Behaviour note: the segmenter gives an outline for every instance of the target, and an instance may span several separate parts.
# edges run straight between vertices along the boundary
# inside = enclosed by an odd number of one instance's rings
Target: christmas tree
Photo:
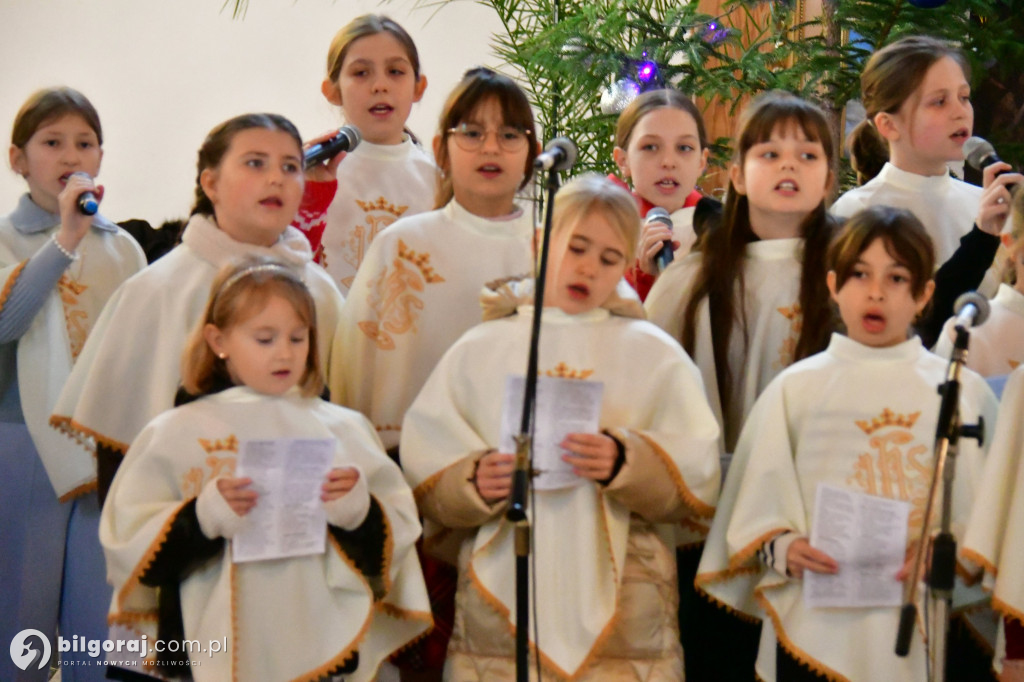
[[[859,96],[859,75],[865,59],[875,50],[908,34],[926,34],[951,40],[961,46],[972,65],[975,109],[975,134],[988,137],[1005,159],[1020,167],[1024,151],[1024,0],[824,0],[819,12],[810,17],[804,0],[765,2],[735,0],[683,3],[673,0],[477,0],[495,10],[505,30],[493,38],[497,55],[517,70],[537,110],[545,139],[564,134],[580,144],[578,170],[611,171],[616,108],[637,91],[671,84],[706,105],[733,113],[749,96],[768,89],[785,89],[818,102],[827,113],[838,136],[847,104]],[[727,154],[724,137],[715,146],[719,160]],[[453,0],[421,0],[421,6],[435,6]]]

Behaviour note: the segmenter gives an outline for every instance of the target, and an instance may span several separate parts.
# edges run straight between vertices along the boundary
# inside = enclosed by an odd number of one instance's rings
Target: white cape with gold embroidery
[[[682,500],[700,516],[711,516],[719,486],[718,429],[706,401],[697,370],[679,346],[649,322],[612,316],[603,308],[572,317],[550,307],[544,311],[539,363],[540,373],[604,383],[600,420],[602,428],[636,432],[653,447]],[[555,491],[536,491],[531,511],[534,549],[539,572],[533,575],[539,612],[531,614],[531,626],[536,621],[540,632],[540,648],[547,664],[569,677],[584,664],[615,616],[631,512],[602,493],[601,487],[595,484]],[[484,323],[467,332],[443,358],[405,417],[401,445],[404,472],[418,494],[433,484],[444,470],[471,454],[498,447],[503,389],[507,375],[522,375],[526,365],[533,306],[521,306],[516,316]],[[515,594],[513,528],[502,515],[475,530],[468,569],[473,587],[508,620],[510,632],[514,631]],[[664,525],[663,540],[668,547],[675,547],[671,526]],[[426,527],[425,541],[441,537],[444,529]]]
[[[1008,374],[1024,362],[1024,294],[1006,284],[1001,284],[995,296],[990,302],[990,314],[983,324],[970,330],[969,348],[967,366],[982,375],[988,377]],[[935,347],[935,353],[946,358],[951,356],[955,338],[955,318],[950,318],[945,324]]]
[[[71,497],[94,487],[97,466],[89,449],[81,439],[70,439],[49,427],[49,418],[80,351],[104,304],[120,284],[143,268],[147,263],[140,247],[127,233],[90,228],[77,249],[79,256],[65,273],[17,344],[17,368],[21,405],[29,432],[58,498]],[[6,218],[0,222],[0,310],[26,261],[45,245],[59,227],[32,234],[19,233]]]
[[[993,608],[1005,615],[1024,621],[1024,466],[1020,466],[1024,456],[1024,369],[1019,367],[1010,376],[1003,393],[997,425],[982,479],[983,495],[979,496],[962,544],[964,557],[985,570],[984,585],[992,594]]]
[[[694,360],[700,369],[710,404],[723,428],[724,451],[732,452],[744,422],[759,395],[773,378],[793,361],[802,321],[799,303],[802,239],[778,239],[753,242],[747,245],[744,266],[746,297],[744,308],[747,318],[750,353],[745,345],[743,330],[737,326],[731,335],[729,357],[733,380],[730,403],[723,416],[712,343],[708,303],[706,299],[699,306]],[[681,342],[685,305],[701,263],[701,254],[695,253],[675,262],[658,277],[645,302],[647,318]]]
[[[764,568],[755,554],[762,544],[780,532],[791,531],[810,536],[815,489],[820,482],[911,503],[910,539],[919,537],[932,469],[934,437],[940,400],[935,388],[945,380],[946,362],[922,348],[918,337],[891,348],[873,349],[836,334],[826,351],[793,365],[772,382],[759,399],[742,433],[698,571],[697,586],[726,606],[765,621],[756,672],[766,681],[774,681],[776,639],[794,657],[830,679],[869,680],[925,680],[924,642],[917,637],[907,658],[896,657],[894,650],[899,608],[806,608],[802,596],[802,582]],[[984,454],[973,440],[960,440],[952,509],[956,535],[960,535],[976,493]],[[963,423],[974,423],[983,415],[988,426],[996,416],[996,399],[982,378],[968,370],[962,375],[961,412]]]
[[[183,243],[119,288],[106,306],[85,349],[58,400],[51,422],[58,428],[94,437],[98,441],[123,453],[146,424],[159,413],[171,408],[180,382],[180,363],[187,336],[202,315],[215,275],[225,265],[249,255],[271,256],[295,268],[311,291],[316,305],[320,356],[325,366],[343,298],[324,270],[313,263],[309,243],[301,232],[289,226],[273,247],[260,247],[235,241],[204,216],[192,216],[183,236]]]
[[[377,145],[364,140],[352,151],[348,153],[337,171],[338,188],[326,214],[326,226],[322,236],[323,264],[343,293],[347,294],[369,246],[379,233],[399,219],[432,210],[434,203],[434,192],[437,182],[437,169],[429,153],[407,137],[400,145]]]
[[[398,444],[403,416],[441,356],[462,334],[481,320],[479,293],[487,282],[532,273],[531,248],[532,220],[528,213],[507,219],[485,219],[470,213],[453,200],[444,208],[397,221],[372,242],[349,292],[335,339],[329,385],[334,401],[368,415],[388,449]]]
[[[108,578],[115,587],[109,622],[155,640],[156,590],[138,582],[163,541],[169,525],[182,505],[194,497],[212,477],[233,472],[238,440],[277,438],[335,438],[338,443],[334,466],[358,466],[384,512],[387,537],[384,550],[386,597],[375,603],[370,585],[331,537],[326,554],[232,565],[230,541],[220,555],[201,565],[180,584],[185,638],[206,641],[227,639],[227,653],[202,655],[191,671],[197,682],[232,680],[315,680],[359,650],[359,668],[345,680],[372,680],[379,663],[392,652],[426,631],[430,623],[429,604],[413,545],[420,531],[413,497],[398,468],[385,456],[372,428],[361,415],[317,399],[304,399],[295,393],[275,398],[238,386],[162,414],[146,427],[129,451],[114,480],[102,514],[100,536],[107,559]]]

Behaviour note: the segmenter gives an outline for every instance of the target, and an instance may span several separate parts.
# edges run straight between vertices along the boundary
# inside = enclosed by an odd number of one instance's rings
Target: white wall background
[[[477,64],[497,65],[489,43],[500,24],[493,10],[470,0],[455,1],[439,10],[415,7],[411,0],[251,0],[246,17],[234,20],[222,0],[0,0],[0,139],[7,150],[14,116],[26,98],[37,88],[66,84],[83,92],[98,109],[104,129],[104,159],[99,180],[107,189],[101,211],[111,219],[144,218],[153,224],[187,215],[194,186],[196,153],[207,132],[222,120],[249,111],[270,111],[286,115],[307,139],[341,124],[340,110],[327,103],[320,93],[329,43],[336,31],[354,17],[370,12],[388,14],[414,37],[429,86],[422,101],[414,107],[408,127],[429,145],[445,97],[466,69]],[[10,211],[27,186],[11,169],[4,154],[0,172],[0,215]]]

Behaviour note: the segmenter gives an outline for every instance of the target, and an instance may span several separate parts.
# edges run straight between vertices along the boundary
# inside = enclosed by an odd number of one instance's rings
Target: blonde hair
[[[388,32],[402,45],[413,68],[414,78],[420,79],[420,62],[417,49],[411,36],[395,21],[384,15],[367,14],[355,18],[336,33],[330,44],[327,57],[327,76],[331,82],[337,82],[346,56],[352,44],[361,38]]]
[[[324,385],[319,360],[316,326],[316,309],[312,295],[299,276],[285,264],[269,257],[253,256],[222,268],[212,284],[209,299],[201,318],[191,332],[182,356],[182,384],[190,394],[199,395],[211,392],[217,384],[231,384],[225,360],[218,357],[206,341],[204,329],[208,323],[224,331],[244,322],[263,309],[273,296],[279,296],[291,304],[299,318],[309,329],[309,344],[304,373],[298,384],[302,395],[312,397],[321,394]]]
[[[630,264],[634,260],[640,233],[641,218],[635,200],[630,193],[607,178],[596,174],[584,174],[573,179],[564,185],[555,196],[552,221],[552,237],[575,225],[580,221],[594,213],[600,212],[623,238],[626,247],[625,262]]]

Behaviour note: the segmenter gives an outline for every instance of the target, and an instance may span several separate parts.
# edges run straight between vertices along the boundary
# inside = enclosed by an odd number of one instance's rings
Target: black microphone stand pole
[[[909,652],[914,627],[917,621],[917,592],[930,546],[930,568],[926,579],[929,587],[929,598],[934,605],[930,638],[926,638],[931,673],[930,680],[941,682],[946,678],[946,648],[956,562],[956,540],[951,531],[952,499],[956,457],[959,437],[974,438],[981,444],[984,438],[984,419],[980,417],[976,425],[961,425],[959,411],[960,375],[967,356],[969,333],[966,326],[957,326],[956,339],[945,382],[938,389],[941,399],[934,452],[934,468],[920,537],[917,543],[915,560],[901,611],[895,653],[905,657]],[[942,508],[939,531],[931,538],[929,532],[936,498],[939,494],[940,478],[942,482],[941,502]]]
[[[527,517],[526,508],[532,471],[531,438],[538,374],[539,345],[554,197],[559,185],[557,168],[553,168],[549,171],[547,183],[547,199],[540,257],[535,283],[534,305],[528,363],[525,379],[523,406],[520,431],[516,439],[516,460],[510,504],[505,517],[515,525],[516,588],[516,682],[529,682],[528,644],[529,624],[529,585],[530,523]]]

